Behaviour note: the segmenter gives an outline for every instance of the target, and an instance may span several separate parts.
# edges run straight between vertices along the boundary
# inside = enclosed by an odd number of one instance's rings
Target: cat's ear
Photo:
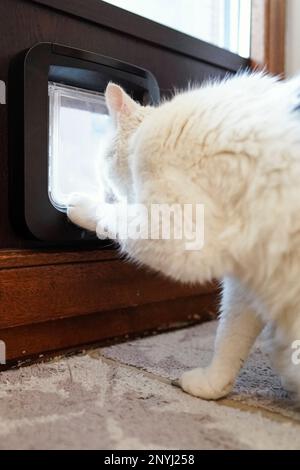
[[[106,104],[110,114],[116,122],[118,117],[122,115],[130,116],[137,108],[139,105],[127,95],[125,91],[119,86],[113,83],[108,83],[105,93]]]

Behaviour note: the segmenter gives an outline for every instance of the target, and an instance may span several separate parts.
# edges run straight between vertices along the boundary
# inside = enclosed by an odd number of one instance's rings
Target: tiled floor
[[[257,345],[241,375],[231,397],[217,402],[208,402],[191,397],[171,385],[171,379],[178,377],[184,369],[206,364],[211,356],[216,323],[209,323],[200,326],[100,349],[88,351],[82,354],[3,373],[0,376],[0,449],[9,449],[161,449],[300,449],[300,412],[281,388],[279,380],[273,373],[266,358]]]

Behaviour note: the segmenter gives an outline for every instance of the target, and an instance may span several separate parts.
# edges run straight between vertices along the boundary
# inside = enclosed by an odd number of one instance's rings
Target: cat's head
[[[105,94],[106,104],[112,121],[113,129],[113,133],[103,154],[102,169],[102,175],[104,180],[105,190],[119,200],[125,197],[130,198],[130,192],[132,188],[131,174],[128,163],[128,159],[130,151],[130,142],[132,137],[145,118],[151,111],[151,107],[146,107],[142,106],[136,102],[119,86],[110,82],[106,89]]]

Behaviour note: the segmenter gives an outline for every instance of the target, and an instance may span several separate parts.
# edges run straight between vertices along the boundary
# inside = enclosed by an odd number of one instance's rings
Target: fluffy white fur
[[[120,240],[121,249],[134,261],[145,264],[179,281],[201,283],[217,278],[223,281],[223,296],[214,357],[209,367],[186,372],[179,381],[183,389],[193,395],[207,399],[218,399],[230,392],[236,377],[258,334],[267,325],[274,363],[284,378],[286,384],[300,395],[300,367],[292,364],[292,343],[300,337],[300,111],[295,110],[300,103],[300,80],[280,81],[263,74],[242,75],[185,92],[156,108],[142,107],[130,99],[121,88],[113,84],[108,85],[106,96],[107,105],[116,125],[116,132],[101,164],[101,174],[109,191],[116,199],[148,205],[152,203],[201,203],[205,205],[205,243],[202,251],[185,251],[183,240]],[[91,200],[85,195],[73,195],[68,212],[69,218],[80,226],[96,231],[110,225],[110,214],[101,209],[101,203]]]

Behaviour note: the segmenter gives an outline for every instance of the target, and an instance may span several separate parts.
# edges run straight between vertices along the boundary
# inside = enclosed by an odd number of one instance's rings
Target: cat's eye
[[[12,189],[12,214],[15,227],[30,237],[49,242],[96,241],[95,235],[74,225],[67,219],[66,212],[69,195],[74,192],[100,196],[102,191],[96,174],[101,171],[100,155],[109,136],[112,124],[105,105],[104,92],[108,83],[112,81],[119,84],[137,101],[144,103],[157,103],[159,99],[159,88],[153,75],[148,71],[114,59],[56,44],[40,43],[21,55],[12,68],[11,92],[12,106],[18,109],[19,127],[14,124],[14,147],[11,161]],[[24,103],[24,110],[20,109],[20,103]]]

